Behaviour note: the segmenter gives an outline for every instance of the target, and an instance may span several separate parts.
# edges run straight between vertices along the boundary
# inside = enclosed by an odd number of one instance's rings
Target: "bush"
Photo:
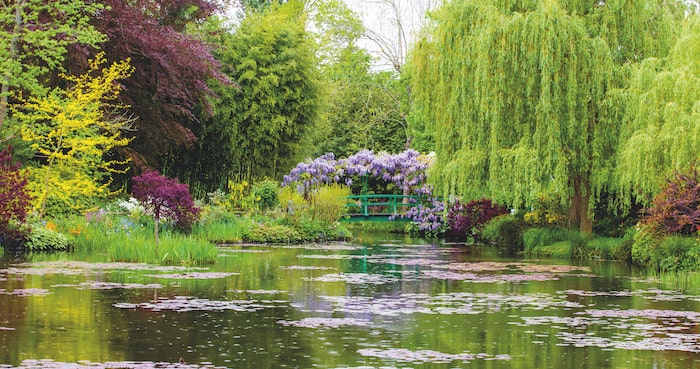
[[[10,147],[0,152],[0,236],[6,244],[18,241],[24,236],[21,231],[18,225],[25,221],[28,209],[30,205],[30,198],[26,188],[27,184],[26,174],[20,170],[21,164],[13,161],[11,153],[12,148]]]
[[[258,208],[263,211],[273,209],[277,206],[279,197],[279,185],[277,182],[270,180],[265,180],[254,185],[252,189],[252,193],[257,203]]]
[[[346,197],[350,195],[350,190],[347,186],[336,184],[320,186],[312,195],[312,209],[313,219],[324,223],[328,225],[335,223],[348,213],[346,205],[347,201]]]
[[[310,216],[310,207],[309,205],[301,194],[297,192],[295,188],[289,186],[283,188],[279,196],[279,205],[284,211],[288,220],[293,224],[297,224],[303,217]]]
[[[664,272],[672,272],[697,270],[700,265],[700,246],[697,239],[693,238],[676,236],[670,236],[663,240],[657,253],[652,254],[651,262],[653,267],[659,271]]]
[[[177,179],[170,179],[160,175],[158,172],[152,171],[133,178],[133,195],[139,202],[143,206],[151,213],[154,218],[156,225],[156,244],[158,243],[157,238],[157,225],[161,219],[168,219],[174,221],[178,229],[185,231],[190,231],[192,226],[197,219],[199,212],[189,192],[189,185],[178,183]]]
[[[524,214],[523,218],[525,222],[534,226],[543,227],[561,227],[566,226],[568,209],[557,197],[544,193],[540,193],[538,197],[532,204],[532,209]]]
[[[633,263],[644,266],[651,266],[652,254],[656,253],[660,243],[660,238],[648,227],[642,226],[633,236],[633,242],[631,252],[631,256]]]
[[[487,240],[493,242],[509,251],[518,251],[523,249],[523,244],[522,229],[523,225],[521,220],[510,214],[504,214],[496,217],[487,222],[484,226],[482,233],[482,237]]]
[[[27,236],[26,241],[24,245],[28,250],[33,251],[67,250],[69,245],[67,237],[64,235],[55,231],[42,226],[34,226]]]
[[[557,242],[567,240],[569,239],[569,231],[561,227],[547,227],[543,228],[531,228],[526,230],[523,234],[523,244],[526,255],[529,253],[535,248],[539,246],[544,246],[551,245]]]
[[[588,259],[597,258],[595,255],[594,248],[588,245],[593,238],[589,235],[585,235],[579,232],[574,231],[570,231],[568,239],[571,245],[571,253],[570,257],[573,259]]]
[[[653,201],[652,207],[646,210],[646,215],[642,218],[642,223],[661,230],[667,234],[672,235],[680,235],[691,236],[696,235],[700,228],[700,175],[696,167],[692,167],[688,172],[684,173],[677,172],[673,177],[667,180],[666,185]]]
[[[495,204],[489,199],[481,199],[479,200],[474,200],[466,204],[461,204],[459,200],[456,201],[448,207],[447,220],[448,231],[447,235],[452,238],[459,240],[464,240],[471,238],[478,242],[481,238],[481,233],[486,222],[499,215],[507,214],[509,212],[507,208],[503,206]]]
[[[282,244],[295,243],[299,243],[303,241],[303,238],[297,230],[289,226],[273,224],[267,224],[261,223],[253,226],[243,233],[242,237],[244,242],[265,243],[277,243]]]

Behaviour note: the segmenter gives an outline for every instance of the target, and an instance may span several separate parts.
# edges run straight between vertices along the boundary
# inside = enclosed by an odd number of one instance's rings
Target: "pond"
[[[359,235],[354,242],[287,246],[261,246],[239,245],[221,247],[217,264],[206,268],[164,267],[150,265],[106,262],[106,255],[40,254],[20,258],[8,254],[0,265],[0,368],[450,368],[700,368],[700,296],[695,288],[680,290],[619,263],[597,262],[579,264],[504,257],[488,246],[441,245],[402,236]]]

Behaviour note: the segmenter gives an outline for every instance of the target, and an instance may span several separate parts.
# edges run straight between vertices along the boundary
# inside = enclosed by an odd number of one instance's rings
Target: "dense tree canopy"
[[[613,91],[608,102],[610,120],[621,119],[624,123],[620,133],[620,143],[617,158],[618,165],[615,181],[625,200],[633,196],[648,205],[661,188],[667,178],[677,171],[684,171],[689,167],[697,164],[700,159],[700,17],[696,15],[687,21],[683,27],[682,35],[666,58],[649,58],[633,68],[629,87]]]
[[[37,0],[17,0],[0,2],[0,82],[1,86],[0,97],[0,128],[2,128],[8,111],[9,94],[13,91],[36,96],[48,92],[50,79],[57,76],[57,72],[63,71],[64,63],[70,47],[75,45],[88,46],[95,46],[103,42],[106,37],[89,24],[90,17],[103,10],[103,4],[80,0],[59,0],[55,1]]]
[[[683,15],[680,2],[656,1],[534,1],[455,1],[447,4],[436,13],[434,27],[428,32],[414,52],[410,69],[415,104],[413,121],[426,126],[426,136],[434,136],[438,160],[434,172],[436,182],[445,194],[456,193],[471,198],[486,196],[516,207],[527,206],[544,192],[570,206],[569,224],[579,224],[583,232],[591,232],[591,208],[600,193],[608,189],[616,145],[615,133],[619,131],[619,121],[600,119],[605,93],[612,88],[624,86],[623,64],[654,56],[665,56],[673,40],[674,21]]]
[[[213,95],[207,82],[212,79],[226,80],[219,72],[219,65],[212,55],[209,44],[187,33],[187,26],[202,21],[217,11],[217,3],[213,0],[139,0],[131,2],[120,0],[104,0],[104,5],[109,7],[92,20],[96,28],[109,38],[103,45],[109,61],[130,59],[135,70],[132,78],[124,81],[125,89],[120,99],[130,107],[136,118],[134,137],[127,154],[138,168],[162,168],[173,152],[180,150],[192,150],[198,138],[193,132],[193,128],[198,126],[201,117],[207,114],[208,98]]]
[[[275,178],[280,177],[298,162],[309,148],[308,142],[313,135],[318,113],[319,97],[318,75],[313,43],[305,29],[305,17],[302,11],[302,3],[290,2],[280,6],[274,6],[262,13],[248,14],[234,34],[225,40],[220,51],[220,60],[229,76],[238,86],[227,91],[213,119],[229,123],[231,143],[227,155],[235,167],[231,168],[230,177],[245,180],[268,177]]]

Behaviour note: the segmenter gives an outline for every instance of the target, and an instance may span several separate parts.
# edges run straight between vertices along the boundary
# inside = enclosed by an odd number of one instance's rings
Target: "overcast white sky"
[[[367,49],[379,59],[375,64],[376,69],[388,70],[392,69],[394,61],[403,64],[407,50],[416,38],[424,22],[426,11],[436,8],[443,0],[344,0],[348,7],[358,14],[368,30],[368,35],[375,40],[373,41],[368,38],[362,40],[361,46]],[[404,33],[400,33],[400,25]]]

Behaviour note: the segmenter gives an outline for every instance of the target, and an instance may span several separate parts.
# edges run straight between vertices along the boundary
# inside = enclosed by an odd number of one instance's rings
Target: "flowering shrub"
[[[646,214],[641,221],[655,229],[671,235],[684,235],[689,236],[696,235],[700,226],[700,177],[697,168],[691,168],[688,172],[684,173],[677,172],[674,176],[668,179],[665,186],[661,192],[657,195],[653,201],[652,207],[646,210]]]
[[[154,217],[156,224],[156,238],[158,222],[162,219],[168,219],[174,221],[178,229],[186,231],[190,230],[193,224],[197,219],[199,212],[189,192],[189,185],[178,183],[177,179],[170,179],[165,177],[154,171],[152,171],[133,178],[133,195],[146,210]]]
[[[0,152],[0,236],[4,239],[14,239],[20,236],[13,224],[20,223],[25,221],[28,209],[30,205],[30,198],[26,189],[27,181],[25,173],[20,170],[21,164],[12,160],[11,147]]]
[[[568,219],[568,209],[557,200],[559,199],[553,198],[549,195],[541,192],[532,205],[532,210],[531,210],[524,214],[523,219],[525,222],[535,226],[565,226]]]
[[[482,199],[478,200],[474,200],[464,205],[458,200],[449,206],[447,215],[448,235],[461,240],[471,237],[475,240],[479,240],[484,226],[488,221],[497,216],[509,213],[509,211],[506,207],[495,204],[489,199]]]

